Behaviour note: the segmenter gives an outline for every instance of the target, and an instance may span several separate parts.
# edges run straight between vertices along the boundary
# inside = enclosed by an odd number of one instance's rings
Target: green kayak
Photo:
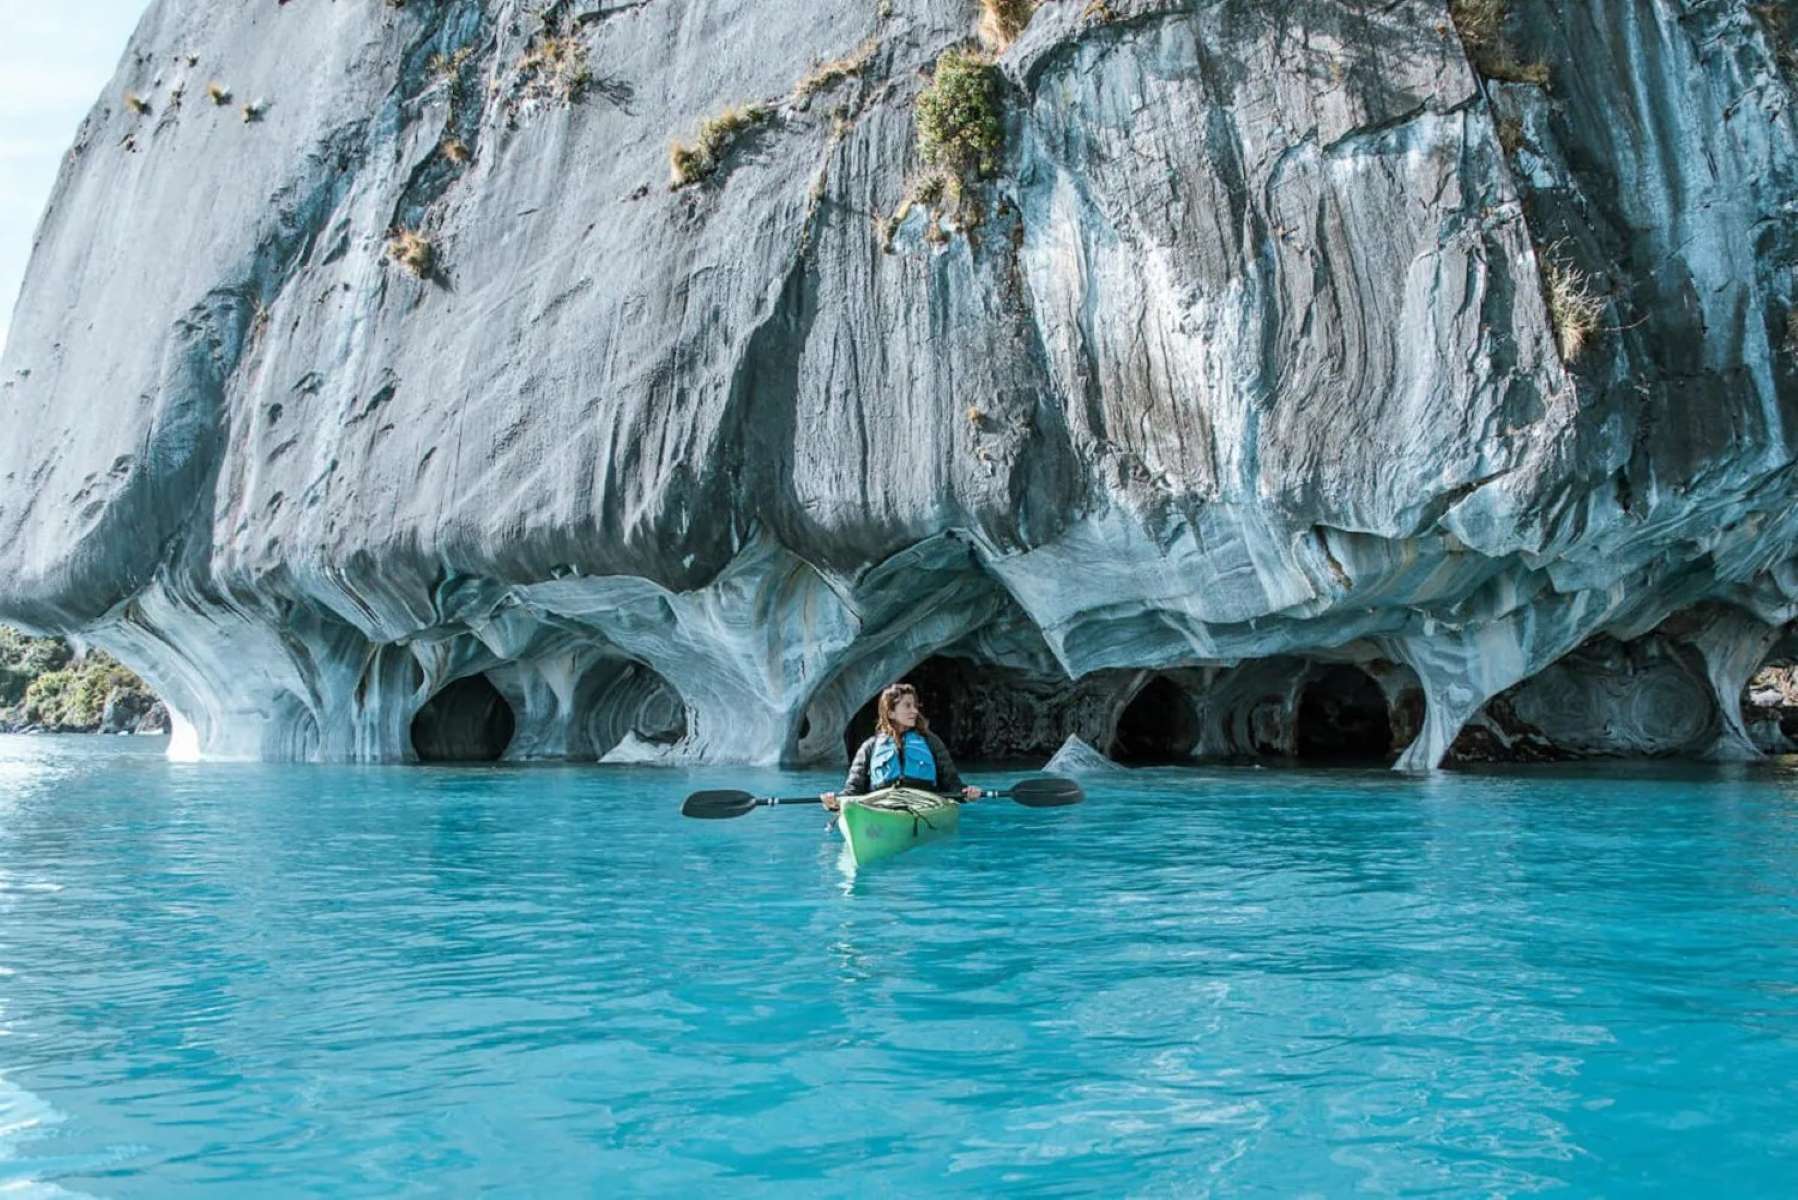
[[[956,800],[927,791],[904,787],[891,787],[857,797],[843,799],[838,825],[857,865],[889,857],[923,843],[935,840],[955,831],[959,825],[960,805]]]

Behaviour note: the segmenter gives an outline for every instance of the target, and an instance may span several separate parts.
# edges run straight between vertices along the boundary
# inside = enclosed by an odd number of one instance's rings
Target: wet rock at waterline
[[[1072,777],[1115,774],[1127,769],[1109,759],[1075,735],[1070,735],[1066,742],[1043,767],[1044,771]]]
[[[401,761],[421,755],[834,762],[878,686],[924,667],[966,753],[1047,753],[1073,734],[1128,762],[1199,753],[1435,766],[1471,722],[1588,749],[1627,705],[1621,750],[1756,754],[1736,699],[1798,610],[1793,460],[1795,148],[1786,34],[1750,2],[1511,3],[1501,45],[1475,56],[1436,0],[1046,3],[994,66],[1002,138],[987,176],[905,201],[922,174],[913,105],[938,56],[974,32],[965,1],[667,4],[218,5],[157,0],[71,150],[39,234],[0,374],[12,435],[0,444],[0,618],[85,637],[145,674],[174,713],[176,754]],[[1529,684],[1560,662],[1581,684],[1532,700]],[[1655,638],[1660,649],[1624,664],[1603,647]],[[1651,703],[1611,678],[1652,678]],[[251,107],[211,103],[216,80]],[[1679,723],[1699,695],[1710,724]],[[674,141],[689,182],[669,186]]]

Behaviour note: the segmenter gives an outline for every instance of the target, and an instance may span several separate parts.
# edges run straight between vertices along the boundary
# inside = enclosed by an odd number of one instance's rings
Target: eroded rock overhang
[[[553,5],[556,35],[581,40],[594,76],[576,104],[523,76],[543,18],[518,4],[232,10],[161,0],[81,133],[45,219],[0,378],[19,435],[0,445],[0,617],[93,639],[142,672],[176,712],[180,754],[376,761],[478,757],[832,762],[880,684],[922,671],[969,748],[996,755],[1048,753],[1068,735],[1141,762],[1204,752],[1439,764],[1474,721],[1473,754],[1559,737],[1575,748],[1753,754],[1737,697],[1798,610],[1792,463],[1793,124],[1779,44],[1750,5],[1641,0],[1568,18],[1543,0],[1513,3],[1512,33],[1543,58],[1551,86],[1480,78],[1440,3],[1288,3],[1046,5],[999,62],[1008,138],[974,228],[949,228],[918,208],[891,225],[917,166],[910,106],[929,64],[970,29],[963,3],[820,4],[784,23],[766,5]],[[665,186],[667,144],[724,104],[748,98],[772,111],[702,185]],[[1568,264],[1595,278],[1605,324],[1576,360],[1558,346],[1543,279]],[[871,42],[864,68],[814,95],[793,89],[809,65]],[[425,230],[437,253],[419,277],[383,255],[393,230]],[[201,76],[224,74],[261,109],[254,121],[200,102]],[[1664,700],[1621,725],[1606,715],[1640,700],[1639,676]],[[113,99],[128,89],[151,97],[149,121]],[[1553,667],[1552,703],[1525,693]]]

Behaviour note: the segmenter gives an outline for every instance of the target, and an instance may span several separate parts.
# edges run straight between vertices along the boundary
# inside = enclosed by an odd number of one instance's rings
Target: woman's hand
[[[969,785],[962,788],[962,794],[965,801],[970,802],[980,799],[984,791],[979,786]]]
[[[839,803],[837,793],[831,792],[821,793],[820,798],[825,809],[834,812],[839,810]]]

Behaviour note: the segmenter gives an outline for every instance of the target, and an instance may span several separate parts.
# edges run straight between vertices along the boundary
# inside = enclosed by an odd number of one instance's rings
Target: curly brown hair
[[[893,723],[891,713],[900,699],[908,696],[917,701],[918,695],[915,687],[907,683],[895,683],[883,689],[878,699],[876,732],[887,735],[897,743],[901,732]],[[920,711],[913,729],[921,733],[927,733],[929,729],[928,723]]]

